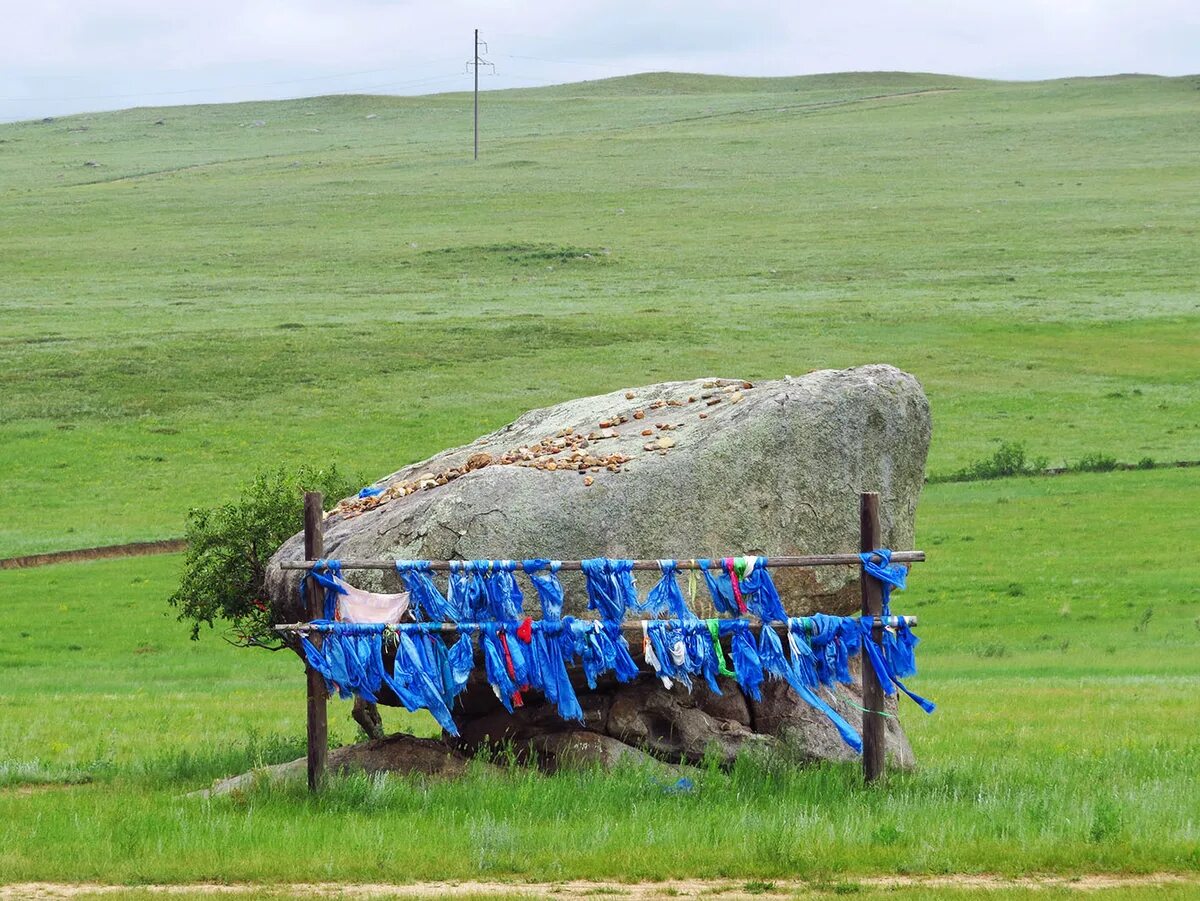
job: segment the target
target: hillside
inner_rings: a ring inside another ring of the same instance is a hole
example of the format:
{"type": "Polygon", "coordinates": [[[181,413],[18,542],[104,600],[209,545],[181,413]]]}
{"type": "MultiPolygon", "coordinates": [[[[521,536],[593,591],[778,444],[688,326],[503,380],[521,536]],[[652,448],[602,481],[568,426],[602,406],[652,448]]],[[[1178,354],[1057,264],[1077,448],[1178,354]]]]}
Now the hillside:
{"type": "Polygon", "coordinates": [[[780,79],[745,79],[657,74],[483,96],[483,158],[471,163],[469,95],[317,98],[282,102],[135,110],[0,126],[0,393],[0,555],[178,535],[188,506],[223,497],[260,464],[337,461],[368,478],[478,433],[533,405],[660,378],[720,373],[759,379],[814,368],[888,359],[922,378],[937,413],[931,470],[941,474],[992,452],[1000,439],[1018,439],[1056,463],[1098,451],[1127,460],[1200,458],[1200,292],[1195,247],[1200,198],[1196,78],[1122,77],[1014,84],[895,72],[780,79]]]}

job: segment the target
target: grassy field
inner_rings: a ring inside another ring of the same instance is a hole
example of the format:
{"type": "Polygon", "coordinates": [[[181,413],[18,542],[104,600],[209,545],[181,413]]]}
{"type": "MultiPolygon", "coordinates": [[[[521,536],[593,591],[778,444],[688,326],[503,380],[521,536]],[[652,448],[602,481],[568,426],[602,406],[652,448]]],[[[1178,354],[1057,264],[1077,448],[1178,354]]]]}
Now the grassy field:
{"type": "MultiPolygon", "coordinates": [[[[368,479],[500,424],[531,405],[662,379],[721,373],[756,379],[884,359],[919,375],[936,415],[930,472],[946,474],[1015,439],[1056,464],[1099,451],[1127,461],[1200,459],[1199,79],[1127,77],[1010,85],[928,75],[868,74],[765,81],[661,75],[485,96],[483,159],[471,165],[465,97],[341,98],[112,113],[0,128],[0,556],[179,535],[187,507],[225,498],[262,463],[336,462],[368,479]]],[[[212,635],[195,645],[164,604],[181,561],[162,557],[0,572],[0,880],[191,881],[463,879],[811,878],[818,886],[877,874],[1155,872],[1200,870],[1200,741],[1189,710],[1200,679],[1200,564],[1188,544],[1200,530],[1200,469],[1162,469],[929,485],[919,513],[918,544],[931,553],[898,606],[923,618],[920,689],[941,703],[935,717],[904,709],[921,771],[892,778],[886,792],[861,792],[853,766],[800,771],[749,760],[730,773],[700,772],[694,794],[666,795],[640,770],[554,777],[480,771],[459,785],[347,779],[316,801],[292,785],[209,802],[182,797],[216,777],[302,752],[302,679],[294,657],[234,650],[212,635]]],[[[429,721],[388,710],[387,726],[428,732],[429,721]]],[[[334,740],[355,737],[344,704],[334,715],[334,740]]]]}
{"type": "MultiPolygon", "coordinates": [[[[651,773],[633,769],[609,776],[479,772],[463,783],[423,785],[400,779],[341,781],[315,802],[299,784],[208,802],[180,796],[220,775],[300,755],[303,730],[302,670],[292,656],[238,651],[213,640],[191,644],[161,606],[180,562],[175,556],[2,573],[0,584],[18,638],[0,650],[5,689],[1,712],[0,873],[12,881],[37,878],[129,881],[498,878],[828,878],[848,874],[1157,872],[1200,869],[1200,738],[1186,710],[1200,683],[1200,563],[1178,560],[1171,535],[1200,523],[1185,494],[1187,470],[1026,479],[930,487],[920,518],[932,555],[897,608],[918,612],[925,623],[918,688],[941,703],[933,717],[902,707],[922,769],[892,778],[886,792],[863,792],[852,764],[804,771],[749,761],[731,773],[701,772],[693,795],[665,795],[651,773]],[[1117,530],[1105,513],[1116,506],[1132,521],[1155,526],[1117,530]]],[[[387,726],[429,733],[431,721],[387,710],[387,726]]],[[[334,706],[335,741],[354,737],[346,704],[334,706]]]]}
{"type": "Polygon", "coordinates": [[[937,419],[930,471],[940,474],[989,453],[1001,437],[1021,440],[1056,463],[1099,450],[1126,460],[1200,458],[1200,269],[1196,265],[1200,196],[1198,78],[1116,78],[1010,85],[922,75],[856,75],[749,81],[664,75],[486,96],[483,159],[471,164],[466,97],[348,98],[121,112],[0,128],[0,556],[177,535],[187,506],[225,496],[261,461],[338,461],[370,478],[503,423],[528,407],[627,385],[714,373],[759,378],[886,359],[916,373],[927,387],[937,419]]]}

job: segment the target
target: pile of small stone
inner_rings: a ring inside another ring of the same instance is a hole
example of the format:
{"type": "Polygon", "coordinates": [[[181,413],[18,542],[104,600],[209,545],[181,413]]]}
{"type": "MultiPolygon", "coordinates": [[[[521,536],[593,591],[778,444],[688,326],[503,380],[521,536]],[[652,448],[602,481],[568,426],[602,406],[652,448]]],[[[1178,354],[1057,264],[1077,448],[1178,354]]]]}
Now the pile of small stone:
{"type": "Polygon", "coordinates": [[[572,428],[567,428],[532,445],[518,447],[497,457],[485,452],[473,454],[462,466],[448,468],[438,472],[428,472],[390,485],[378,495],[366,497],[355,497],[342,500],[332,512],[350,518],[377,507],[392,500],[444,485],[472,471],[495,465],[516,465],[547,471],[575,471],[585,475],[584,484],[589,487],[595,481],[590,474],[602,471],[617,472],[633,458],[620,453],[598,454],[591,452],[591,442],[572,428]]]}
{"type": "MultiPolygon", "coordinates": [[[[620,453],[598,454],[593,452],[592,443],[607,437],[620,437],[610,426],[607,434],[591,433],[586,437],[577,433],[574,428],[566,428],[552,437],[543,439],[536,444],[528,447],[521,447],[500,457],[496,462],[502,465],[513,465],[524,466],[546,471],[575,471],[584,474],[603,471],[618,472],[632,458],[620,453]]],[[[594,480],[585,477],[585,485],[591,485],[594,480]]]]}
{"type": "MultiPolygon", "coordinates": [[[[742,400],[743,392],[754,388],[751,382],[722,385],[716,382],[707,382],[699,396],[655,400],[647,404],[599,421],[596,428],[582,434],[573,427],[566,428],[533,444],[520,446],[495,456],[484,451],[471,455],[463,465],[426,473],[390,485],[377,496],[346,498],[332,512],[350,518],[398,498],[444,485],[472,471],[495,465],[521,466],[550,472],[571,471],[582,474],[584,486],[591,486],[598,472],[621,472],[633,458],[621,452],[597,453],[595,443],[622,437],[618,427],[633,422],[641,425],[649,413],[700,403],[710,408],[726,401],[734,405],[742,400]]],[[[643,452],[665,455],[677,442],[670,432],[685,427],[685,422],[663,422],[639,429],[640,438],[654,438],[642,445],[643,452]]],[[[625,392],[626,401],[637,400],[633,391],[625,392]]],[[[707,419],[708,412],[699,412],[699,419],[707,419]]]]}

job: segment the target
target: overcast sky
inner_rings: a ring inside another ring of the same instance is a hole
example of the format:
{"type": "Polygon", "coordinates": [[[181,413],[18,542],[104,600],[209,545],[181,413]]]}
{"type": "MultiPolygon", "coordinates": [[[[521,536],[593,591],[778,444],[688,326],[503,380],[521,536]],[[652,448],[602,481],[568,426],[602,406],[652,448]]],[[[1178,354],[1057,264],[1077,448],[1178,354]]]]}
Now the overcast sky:
{"type": "Polygon", "coordinates": [[[662,70],[749,75],[785,75],[853,70],[910,70],[1013,79],[1138,72],[1172,75],[1200,73],[1200,0],[774,0],[603,0],[543,0],[472,2],[433,0],[0,0],[0,121],[102,109],[292,97],[332,93],[428,93],[469,88],[464,65],[471,53],[472,28],[479,27],[497,72],[481,81],[486,88],[520,87],[662,70]]]}

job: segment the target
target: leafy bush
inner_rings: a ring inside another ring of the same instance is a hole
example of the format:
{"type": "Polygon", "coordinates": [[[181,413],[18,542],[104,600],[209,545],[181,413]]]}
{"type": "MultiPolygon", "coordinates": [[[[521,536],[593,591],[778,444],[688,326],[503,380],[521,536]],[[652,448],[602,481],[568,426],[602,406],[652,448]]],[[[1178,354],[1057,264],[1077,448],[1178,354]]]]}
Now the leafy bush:
{"type": "Polygon", "coordinates": [[[332,466],[326,469],[303,467],[294,472],[282,469],[260,473],[244,488],[238,500],[215,507],[190,510],[185,535],[189,545],[179,589],[167,600],[179,610],[179,620],[191,622],[192,639],[198,639],[202,624],[211,628],[218,619],[229,623],[238,643],[249,646],[275,647],[279,646],[270,627],[270,613],[262,594],[267,561],[284,541],[303,528],[303,492],[323,491],[327,498],[339,499],[356,491],[351,482],[332,466]]]}
{"type": "Polygon", "coordinates": [[[1047,458],[1027,458],[1025,446],[1019,442],[1004,442],[991,456],[972,463],[941,480],[948,481],[972,481],[992,479],[1010,476],[1039,474],[1048,466],[1047,458]]]}
{"type": "Polygon", "coordinates": [[[1110,472],[1117,468],[1118,463],[1115,458],[1099,452],[1086,454],[1074,463],[1069,464],[1067,468],[1073,472],[1110,472]]]}

